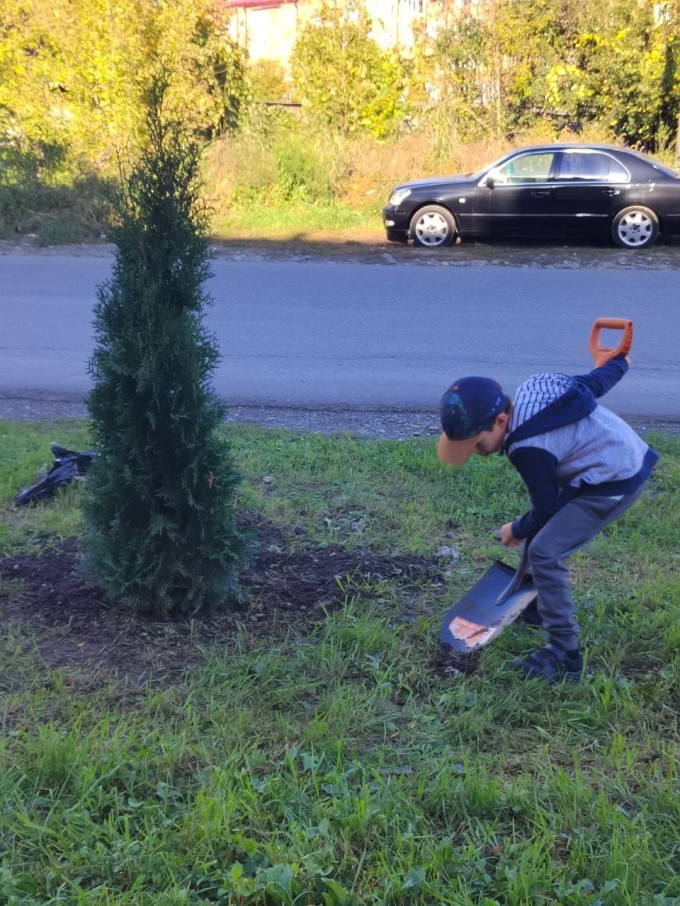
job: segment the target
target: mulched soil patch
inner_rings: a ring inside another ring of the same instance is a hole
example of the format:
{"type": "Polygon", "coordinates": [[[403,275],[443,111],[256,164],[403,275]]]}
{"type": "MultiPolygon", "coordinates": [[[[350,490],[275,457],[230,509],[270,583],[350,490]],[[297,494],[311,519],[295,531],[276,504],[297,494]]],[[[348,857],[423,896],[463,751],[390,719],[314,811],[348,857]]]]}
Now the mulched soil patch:
{"type": "Polygon", "coordinates": [[[447,678],[463,675],[468,676],[473,674],[478,670],[480,662],[481,654],[479,651],[464,655],[459,654],[442,645],[439,650],[433,656],[430,663],[430,667],[434,673],[442,677],[447,678]]]}
{"type": "Polygon", "coordinates": [[[239,578],[249,604],[242,612],[222,614],[209,620],[156,621],[110,609],[101,590],[85,582],[76,569],[81,555],[78,540],[72,538],[45,549],[41,555],[0,559],[0,581],[6,586],[0,598],[0,621],[18,623],[32,630],[44,659],[49,665],[94,674],[116,674],[136,686],[150,679],[177,678],[201,656],[196,644],[224,645],[237,635],[253,642],[285,632],[292,625],[301,632],[342,606],[347,594],[341,585],[351,579],[351,595],[363,595],[362,586],[382,579],[397,580],[406,588],[421,581],[442,582],[442,566],[438,559],[414,556],[389,557],[363,549],[346,550],[338,545],[285,551],[285,532],[278,526],[259,524],[254,527],[259,541],[257,552],[239,578]]]}

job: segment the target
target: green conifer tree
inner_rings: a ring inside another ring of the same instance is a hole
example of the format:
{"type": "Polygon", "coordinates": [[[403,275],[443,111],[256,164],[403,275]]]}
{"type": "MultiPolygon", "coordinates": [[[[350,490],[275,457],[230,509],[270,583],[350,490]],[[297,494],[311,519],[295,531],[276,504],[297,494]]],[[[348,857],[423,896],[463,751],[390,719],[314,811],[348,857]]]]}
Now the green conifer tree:
{"type": "Polygon", "coordinates": [[[146,115],[147,141],[122,191],[112,238],[118,247],[112,278],[99,288],[95,314],[96,347],[89,367],[95,381],[89,404],[98,457],[88,481],[85,570],[103,586],[114,603],[123,608],[160,617],[201,612],[232,606],[238,599],[237,570],[243,561],[247,543],[236,527],[234,496],[239,479],[222,429],[224,409],[209,383],[219,356],[216,342],[201,322],[205,306],[211,302],[203,287],[209,274],[206,207],[200,202],[199,147],[163,109],[169,79],[156,77],[149,92],[146,115]]]}

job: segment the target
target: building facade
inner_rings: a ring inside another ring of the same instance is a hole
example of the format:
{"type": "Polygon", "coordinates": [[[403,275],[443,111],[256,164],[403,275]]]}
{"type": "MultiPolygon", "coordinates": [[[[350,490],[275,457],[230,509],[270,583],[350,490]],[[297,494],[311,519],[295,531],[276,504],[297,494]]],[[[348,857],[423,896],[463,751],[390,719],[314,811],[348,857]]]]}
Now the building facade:
{"type": "MultiPolygon", "coordinates": [[[[249,58],[253,61],[265,59],[277,62],[286,70],[299,30],[318,13],[319,0],[227,0],[227,5],[232,12],[230,23],[230,36],[248,51],[249,58]]],[[[414,30],[425,27],[431,31],[448,23],[470,0],[364,0],[364,5],[372,20],[373,26],[372,36],[383,49],[396,47],[407,51],[414,43],[414,30]]],[[[339,4],[343,0],[327,0],[339,4]]]]}

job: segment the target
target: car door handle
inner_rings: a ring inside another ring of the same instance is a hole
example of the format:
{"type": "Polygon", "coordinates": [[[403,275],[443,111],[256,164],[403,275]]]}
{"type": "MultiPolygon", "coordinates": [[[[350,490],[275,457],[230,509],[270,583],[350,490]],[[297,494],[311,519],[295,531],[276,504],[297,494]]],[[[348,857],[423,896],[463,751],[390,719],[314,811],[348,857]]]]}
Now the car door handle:
{"type": "Polygon", "coordinates": [[[602,190],[602,194],[612,197],[617,196],[620,194],[620,190],[613,188],[610,188],[602,190]]]}
{"type": "Polygon", "coordinates": [[[532,197],[546,197],[550,194],[549,190],[536,190],[531,192],[532,197]]]}

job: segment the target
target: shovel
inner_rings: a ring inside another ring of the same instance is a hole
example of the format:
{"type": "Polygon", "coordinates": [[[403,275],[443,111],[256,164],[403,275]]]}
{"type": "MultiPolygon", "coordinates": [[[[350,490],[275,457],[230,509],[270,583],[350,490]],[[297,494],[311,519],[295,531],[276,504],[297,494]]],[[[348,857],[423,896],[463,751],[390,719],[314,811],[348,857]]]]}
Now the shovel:
{"type": "Polygon", "coordinates": [[[501,561],[496,561],[467,593],[449,609],[444,619],[439,637],[440,642],[459,653],[470,653],[484,646],[497,637],[505,627],[514,621],[537,597],[531,576],[527,572],[527,549],[525,545],[520,564],[516,570],[501,561]]]}
{"type": "MultiPolygon", "coordinates": [[[[449,609],[444,618],[439,637],[440,642],[459,653],[470,653],[481,648],[493,640],[533,602],[537,599],[537,593],[530,575],[527,571],[528,551],[526,543],[517,570],[501,561],[496,561],[469,591],[449,609]]],[[[633,335],[633,322],[627,319],[615,318],[599,318],[594,322],[589,339],[589,350],[594,359],[596,367],[600,367],[615,356],[622,354],[627,355],[631,347],[633,335]],[[603,330],[623,330],[623,336],[617,347],[606,347],[601,345],[601,332],[603,330]]]]}
{"type": "Polygon", "coordinates": [[[627,355],[631,348],[633,337],[633,323],[630,319],[614,318],[598,318],[594,323],[591,330],[589,341],[589,350],[594,360],[596,367],[600,367],[614,357],[622,354],[627,355]],[[601,346],[600,338],[602,329],[611,330],[623,330],[623,335],[617,348],[601,346]]]}

